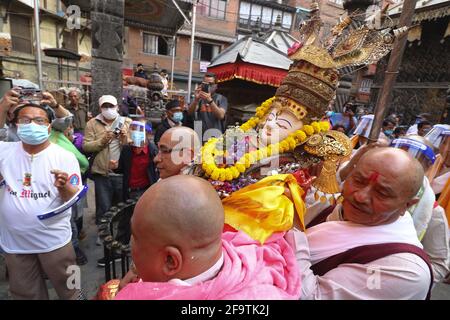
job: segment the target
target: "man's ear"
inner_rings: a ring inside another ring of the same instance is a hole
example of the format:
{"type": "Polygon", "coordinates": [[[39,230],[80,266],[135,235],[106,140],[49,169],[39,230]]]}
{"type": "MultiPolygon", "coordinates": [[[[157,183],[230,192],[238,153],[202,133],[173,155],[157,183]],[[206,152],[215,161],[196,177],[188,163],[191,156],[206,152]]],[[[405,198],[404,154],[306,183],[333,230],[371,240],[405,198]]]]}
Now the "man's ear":
{"type": "Polygon", "coordinates": [[[165,259],[163,267],[163,272],[166,276],[171,278],[172,277],[181,271],[183,263],[183,261],[181,253],[178,248],[172,246],[169,246],[165,247],[164,252],[165,259]]]}
{"type": "Polygon", "coordinates": [[[406,204],[406,210],[407,210],[411,207],[416,204],[420,201],[420,198],[416,197],[414,198],[408,202],[406,204]]]}

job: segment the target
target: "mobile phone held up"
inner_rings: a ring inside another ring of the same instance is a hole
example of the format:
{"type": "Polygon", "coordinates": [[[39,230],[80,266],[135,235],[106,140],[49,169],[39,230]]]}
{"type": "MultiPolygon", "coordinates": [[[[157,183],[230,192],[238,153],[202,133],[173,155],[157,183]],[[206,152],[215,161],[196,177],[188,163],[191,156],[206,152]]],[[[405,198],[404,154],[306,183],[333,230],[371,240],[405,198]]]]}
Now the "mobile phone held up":
{"type": "Polygon", "coordinates": [[[43,98],[42,91],[37,89],[31,88],[27,88],[29,89],[20,89],[19,94],[20,95],[19,99],[22,101],[28,101],[35,102],[39,103],[43,98]]]}
{"type": "Polygon", "coordinates": [[[210,84],[206,83],[202,83],[201,87],[201,91],[205,92],[206,93],[210,93],[210,84]]]}

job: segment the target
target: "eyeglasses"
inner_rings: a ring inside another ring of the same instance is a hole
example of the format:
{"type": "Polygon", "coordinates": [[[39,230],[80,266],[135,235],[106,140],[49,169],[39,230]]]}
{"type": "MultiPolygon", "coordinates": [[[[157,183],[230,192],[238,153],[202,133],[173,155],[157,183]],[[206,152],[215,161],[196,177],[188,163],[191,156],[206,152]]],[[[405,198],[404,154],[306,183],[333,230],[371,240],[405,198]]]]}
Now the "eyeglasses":
{"type": "Polygon", "coordinates": [[[171,152],[174,151],[181,151],[187,148],[176,148],[170,149],[162,147],[164,148],[159,147],[158,153],[164,154],[165,155],[173,153],[171,152]]]}
{"type": "Polygon", "coordinates": [[[20,124],[29,124],[32,122],[33,122],[39,125],[47,125],[49,122],[47,118],[39,117],[33,118],[23,117],[22,117],[17,119],[17,123],[20,124]]]}

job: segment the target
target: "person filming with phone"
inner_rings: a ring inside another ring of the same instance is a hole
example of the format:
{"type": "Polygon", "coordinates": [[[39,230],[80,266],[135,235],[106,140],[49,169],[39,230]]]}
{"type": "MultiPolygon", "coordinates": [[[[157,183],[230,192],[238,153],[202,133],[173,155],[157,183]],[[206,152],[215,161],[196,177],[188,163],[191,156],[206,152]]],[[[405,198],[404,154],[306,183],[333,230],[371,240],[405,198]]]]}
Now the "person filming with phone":
{"type": "Polygon", "coordinates": [[[210,129],[215,129],[220,131],[223,133],[225,129],[225,117],[228,105],[227,98],[220,94],[216,93],[217,87],[216,75],[213,73],[206,73],[201,86],[197,87],[195,91],[194,99],[191,104],[188,111],[191,116],[194,116],[195,121],[201,121],[202,127],[202,138],[205,132],[210,129]]]}
{"type": "Polygon", "coordinates": [[[56,118],[63,118],[69,116],[70,112],[60,105],[49,92],[45,92],[35,89],[23,89],[18,86],[7,91],[0,99],[0,141],[15,142],[20,141],[20,140],[17,134],[17,127],[13,124],[14,112],[18,106],[26,103],[30,103],[38,105],[46,105],[52,109],[56,118]]]}
{"type": "MultiPolygon", "coordinates": [[[[100,97],[99,102],[101,113],[94,118],[88,121],[86,125],[83,147],[84,152],[91,154],[90,167],[90,175],[94,181],[95,185],[96,223],[99,224],[100,220],[106,211],[113,205],[122,201],[122,175],[114,173],[113,169],[119,161],[121,151],[123,146],[129,144],[128,130],[131,123],[131,119],[119,115],[117,99],[111,95],[104,95],[100,97]]],[[[98,245],[101,245],[100,241],[96,241],[98,245]]]]}

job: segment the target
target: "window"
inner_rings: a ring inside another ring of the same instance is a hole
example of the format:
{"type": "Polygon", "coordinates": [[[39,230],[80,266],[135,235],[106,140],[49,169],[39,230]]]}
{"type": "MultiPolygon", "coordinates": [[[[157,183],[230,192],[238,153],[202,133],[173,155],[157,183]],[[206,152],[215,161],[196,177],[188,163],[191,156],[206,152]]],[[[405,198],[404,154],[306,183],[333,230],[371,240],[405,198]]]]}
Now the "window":
{"type": "Polygon", "coordinates": [[[194,52],[194,57],[196,60],[205,61],[212,61],[212,59],[216,57],[220,52],[221,46],[208,43],[196,42],[195,41],[194,52]]]}
{"type": "Polygon", "coordinates": [[[33,52],[32,43],[31,20],[27,17],[23,15],[10,15],[10,23],[11,35],[12,47],[13,51],[15,51],[32,54],[33,52]]]}
{"type": "Polygon", "coordinates": [[[225,20],[226,12],[226,0],[200,0],[198,4],[198,10],[199,14],[210,17],[225,20]]]}
{"type": "Polygon", "coordinates": [[[68,49],[75,52],[78,52],[78,36],[76,31],[73,30],[69,32],[65,31],[63,33],[63,40],[62,47],[66,49],[68,49]]]}
{"type": "Polygon", "coordinates": [[[282,28],[288,31],[291,29],[293,18],[293,14],[289,12],[283,11],[278,9],[274,9],[270,7],[262,6],[258,4],[242,1],[241,0],[239,11],[239,27],[245,29],[252,29],[258,19],[261,23],[261,27],[263,31],[267,31],[273,27],[277,21],[277,18],[280,17],[282,25],[282,28]]]}
{"type": "Polygon", "coordinates": [[[143,52],[149,54],[163,55],[167,55],[171,56],[173,51],[172,52],[173,48],[171,44],[171,40],[169,38],[161,36],[149,34],[147,33],[143,33],[143,52]]]}

